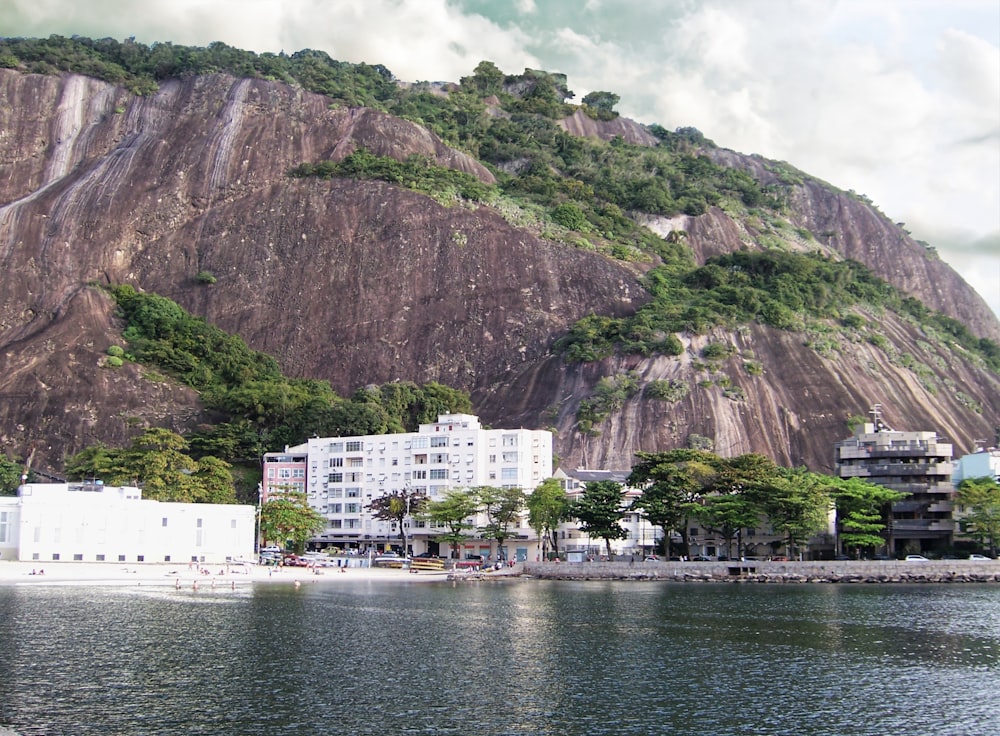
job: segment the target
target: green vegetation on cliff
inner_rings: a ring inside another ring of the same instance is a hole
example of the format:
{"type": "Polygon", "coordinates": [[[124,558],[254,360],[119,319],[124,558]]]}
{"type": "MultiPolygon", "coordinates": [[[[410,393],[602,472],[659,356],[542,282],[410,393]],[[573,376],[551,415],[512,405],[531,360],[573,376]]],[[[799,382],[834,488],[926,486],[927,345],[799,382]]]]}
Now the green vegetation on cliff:
{"type": "MultiPolygon", "coordinates": [[[[385,66],[339,62],[320,51],[306,49],[292,54],[258,54],[217,43],[199,47],[51,36],[46,39],[0,39],[0,66],[40,73],[69,71],[93,76],[146,95],[163,80],[216,72],[286,82],[329,97],[332,105],[367,106],[419,123],[489,167],[497,181],[493,186],[415,156],[402,162],[359,149],[340,161],[304,162],[290,173],[295,176],[375,178],[422,191],[442,201],[455,198],[492,206],[516,225],[533,227],[540,236],[599,250],[616,258],[656,263],[644,279],[653,300],[629,318],[593,315],[578,322],[556,346],[569,361],[593,361],[617,352],[676,355],[683,349],[676,333],[703,333],[715,326],[733,327],[753,321],[784,329],[803,329],[808,319],[843,320],[848,330],[859,317],[849,312],[856,305],[891,310],[921,325],[925,331],[975,354],[992,370],[1000,370],[1000,346],[989,340],[974,337],[965,326],[896,291],[859,264],[782,251],[783,238],[812,240],[811,232],[791,228],[780,216],[785,207],[785,188],[801,183],[801,174],[780,163],[768,164],[780,183],[766,186],[745,171],[717,164],[706,153],[716,146],[695,129],[647,126],[650,145],[633,145],[620,138],[607,142],[569,135],[559,123],[579,110],[595,120],[614,120],[615,93],[594,91],[575,106],[564,75],[529,69],[511,76],[485,60],[456,84],[400,84],[385,66]],[[740,252],[714,258],[697,269],[681,232],[664,239],[637,223],[634,214],[698,216],[714,206],[745,214],[749,222],[768,223],[774,228],[756,238],[764,253],[740,252]]],[[[189,361],[186,352],[174,346],[139,341],[135,349],[186,379],[224,410],[226,397],[215,395],[206,371],[233,378],[233,371],[242,371],[241,381],[273,383],[274,361],[265,357],[223,365],[189,361]]],[[[293,406],[314,401],[337,404],[322,387],[309,382],[279,382],[293,406]]],[[[203,337],[211,344],[227,340],[208,331],[203,337]]]]}
{"type": "Polygon", "coordinates": [[[434,382],[422,385],[406,382],[364,387],[349,398],[339,397],[326,381],[284,377],[273,357],[250,349],[243,340],[193,316],[171,300],[158,295],[139,292],[129,285],[118,285],[111,290],[126,326],[122,334],[128,345],[124,358],[160,369],[182,383],[199,391],[206,408],[213,412],[217,421],[200,427],[185,438],[185,446],[196,459],[211,456],[232,463],[258,463],[261,453],[300,443],[310,436],[360,435],[415,431],[420,423],[435,421],[440,413],[471,412],[469,395],[434,382]]]}

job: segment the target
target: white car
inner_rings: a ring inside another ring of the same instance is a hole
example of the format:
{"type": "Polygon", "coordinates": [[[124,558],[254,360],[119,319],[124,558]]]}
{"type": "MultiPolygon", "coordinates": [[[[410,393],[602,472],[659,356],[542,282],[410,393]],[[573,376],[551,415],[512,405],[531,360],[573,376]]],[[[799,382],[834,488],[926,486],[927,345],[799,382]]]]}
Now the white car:
{"type": "Polygon", "coordinates": [[[905,561],[925,562],[929,559],[919,554],[910,554],[905,557],[905,561]]]}
{"type": "Polygon", "coordinates": [[[992,561],[993,558],[984,555],[978,554],[971,554],[968,559],[971,561],[992,561]]]}

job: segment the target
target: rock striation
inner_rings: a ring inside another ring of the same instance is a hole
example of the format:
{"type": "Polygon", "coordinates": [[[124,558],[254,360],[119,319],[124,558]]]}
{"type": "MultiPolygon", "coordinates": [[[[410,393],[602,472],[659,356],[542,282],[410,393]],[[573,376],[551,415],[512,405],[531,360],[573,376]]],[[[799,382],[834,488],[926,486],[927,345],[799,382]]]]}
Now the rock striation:
{"type": "MultiPolygon", "coordinates": [[[[649,267],[552,242],[510,224],[490,207],[451,206],[383,182],[292,179],[287,172],[301,162],[343,158],[358,146],[399,159],[418,154],[491,183],[492,173],[470,156],[450,148],[422,127],[371,109],[331,108],[327,99],[281,83],[213,75],[168,82],[148,98],[79,75],[43,76],[0,70],[0,446],[57,470],[64,456],[99,440],[117,445],[150,424],[182,430],[204,418],[196,394],[136,365],[107,370],[103,351],[122,340],[111,302],[95,285],[124,282],[163,295],[277,358],[287,374],[326,379],[344,395],[368,383],[435,380],[467,391],[486,424],[553,428],[557,453],[565,464],[628,468],[634,451],[666,449],[706,437],[718,453],[762,452],[783,463],[830,469],[833,442],[847,435],[846,420],[881,402],[891,425],[939,431],[964,451],[1000,428],[1000,380],[973,357],[934,341],[914,325],[880,313],[866,315],[890,347],[876,348],[869,331],[836,330],[820,335],[754,326],[683,338],[687,352],[679,358],[629,356],[570,366],[551,353],[552,344],[577,320],[589,314],[628,315],[647,301],[641,274],[649,267]],[[691,387],[686,397],[672,404],[632,395],[589,432],[578,431],[576,412],[601,379],[632,372],[642,384],[673,379],[691,387]],[[711,340],[731,343],[732,357],[706,367],[699,353],[711,340]],[[195,277],[205,270],[217,279],[210,287],[195,277]]],[[[952,270],[863,201],[806,178],[791,190],[792,224],[816,235],[800,245],[857,259],[891,282],[966,324],[981,337],[1000,339],[1000,325],[983,301],[952,270]]],[[[698,260],[755,244],[767,228],[713,209],[698,217],[646,220],[659,231],[683,230],[698,260]]],[[[563,124],[573,134],[647,142],[643,129],[630,121],[594,121],[579,114],[563,124]]],[[[782,175],[761,160],[718,149],[715,158],[765,179],[782,175]]]]}

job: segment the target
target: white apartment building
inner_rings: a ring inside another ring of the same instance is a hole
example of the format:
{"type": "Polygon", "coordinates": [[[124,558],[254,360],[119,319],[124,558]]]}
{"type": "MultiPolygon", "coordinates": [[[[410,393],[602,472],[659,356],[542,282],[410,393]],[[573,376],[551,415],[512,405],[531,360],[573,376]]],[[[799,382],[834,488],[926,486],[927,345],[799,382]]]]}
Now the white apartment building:
{"type": "MultiPolygon", "coordinates": [[[[431,501],[440,500],[448,489],[479,487],[522,488],[527,494],[553,473],[552,434],[545,430],[509,429],[483,429],[477,416],[465,414],[441,414],[436,422],[419,425],[418,432],[314,439],[281,452],[267,453],[263,459],[262,499],[266,501],[270,494],[291,490],[305,491],[309,504],[327,519],[327,528],[311,541],[314,546],[361,550],[399,549],[399,532],[389,523],[374,519],[367,507],[373,500],[395,491],[424,492],[431,501]]],[[[432,528],[419,520],[407,520],[409,552],[448,555],[448,548],[434,539],[446,530],[432,528]]],[[[523,519],[507,546],[503,556],[524,559],[535,550],[534,534],[523,519]]],[[[496,555],[495,544],[488,540],[472,538],[465,545],[464,554],[496,555]]],[[[485,519],[472,520],[476,526],[484,526],[485,519]]]]}
{"type": "Polygon", "coordinates": [[[0,559],[48,562],[76,561],[81,562],[150,563],[223,563],[236,559],[253,560],[256,529],[256,508],[250,505],[178,503],[142,499],[140,488],[112,487],[97,483],[32,483],[21,485],[17,497],[0,497],[0,559]]]}

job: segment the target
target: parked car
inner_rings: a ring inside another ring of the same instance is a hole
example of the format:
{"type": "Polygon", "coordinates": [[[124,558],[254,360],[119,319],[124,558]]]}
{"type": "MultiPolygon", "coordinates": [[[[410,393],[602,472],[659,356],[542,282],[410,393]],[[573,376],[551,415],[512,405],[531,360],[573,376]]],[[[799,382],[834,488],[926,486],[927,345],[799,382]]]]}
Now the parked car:
{"type": "Polygon", "coordinates": [[[927,557],[917,554],[911,554],[904,557],[905,561],[918,562],[924,562],[929,561],[927,557]]]}
{"type": "Polygon", "coordinates": [[[991,561],[993,558],[984,555],[978,554],[971,554],[968,559],[971,561],[991,561]]]}

